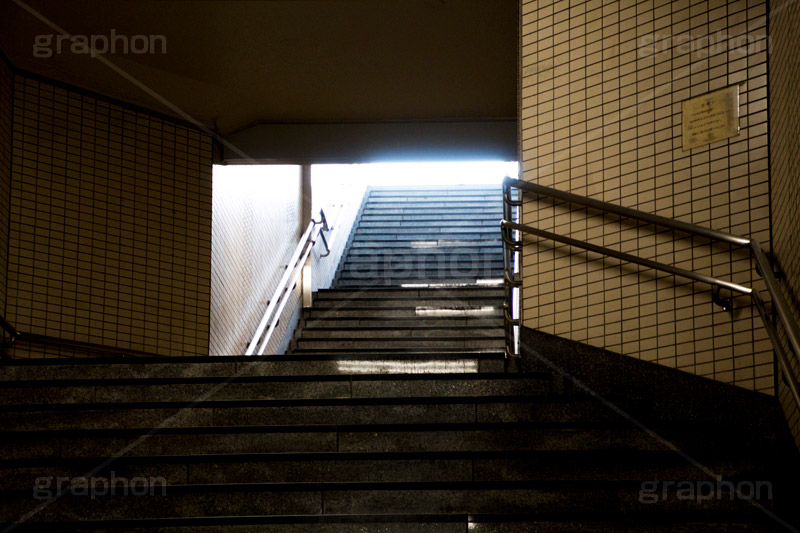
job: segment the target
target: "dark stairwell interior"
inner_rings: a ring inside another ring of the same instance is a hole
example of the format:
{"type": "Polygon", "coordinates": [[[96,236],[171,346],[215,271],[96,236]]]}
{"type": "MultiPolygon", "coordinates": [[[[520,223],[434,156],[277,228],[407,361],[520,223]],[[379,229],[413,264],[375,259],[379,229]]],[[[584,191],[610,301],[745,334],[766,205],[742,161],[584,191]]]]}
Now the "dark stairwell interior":
{"type": "Polygon", "coordinates": [[[257,358],[234,357],[48,361],[16,361],[0,367],[2,443],[0,517],[7,523],[26,517],[19,530],[283,531],[365,532],[682,531],[785,531],[794,518],[793,449],[777,406],[771,398],[533,332],[523,331],[524,373],[504,371],[501,287],[491,283],[503,277],[499,225],[502,203],[500,187],[372,188],[364,201],[332,289],[319,291],[303,317],[290,354],[257,358]]]}

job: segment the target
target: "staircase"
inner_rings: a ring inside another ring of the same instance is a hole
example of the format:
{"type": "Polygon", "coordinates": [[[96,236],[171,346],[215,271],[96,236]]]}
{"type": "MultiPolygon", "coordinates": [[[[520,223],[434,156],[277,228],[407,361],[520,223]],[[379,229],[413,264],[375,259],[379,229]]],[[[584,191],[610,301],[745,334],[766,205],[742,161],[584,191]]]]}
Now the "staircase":
{"type": "Polygon", "coordinates": [[[362,357],[361,369],[390,350],[393,355],[404,354],[407,362],[397,368],[409,368],[408,357],[416,354],[423,358],[436,353],[443,368],[465,368],[464,364],[475,366],[479,361],[501,363],[504,345],[502,312],[503,290],[497,283],[503,279],[503,256],[498,224],[503,217],[502,193],[499,186],[463,186],[450,188],[369,187],[334,281],[334,288],[317,292],[311,309],[306,310],[292,348],[294,354],[346,353],[362,357]]]}
{"type": "Polygon", "coordinates": [[[583,353],[577,344],[543,338],[532,341],[541,351],[525,373],[504,372],[500,288],[478,284],[503,276],[497,226],[501,215],[499,188],[465,187],[455,190],[370,189],[332,289],[319,292],[303,316],[290,353],[284,356],[102,360],[22,360],[0,366],[0,521],[8,525],[24,516],[18,530],[350,532],[444,532],[515,533],[533,531],[788,531],[796,501],[793,453],[773,399],[636,361],[608,361],[607,366],[637,382],[596,395],[541,362],[564,351],[602,362],[605,354],[583,353]],[[756,500],[722,497],[678,498],[678,487],[706,489],[710,471],[745,488],[747,482],[770,483],[756,500]]]}
{"type": "Polygon", "coordinates": [[[497,226],[503,215],[503,204],[500,186],[455,186],[448,188],[372,187],[368,189],[335,282],[338,287],[355,287],[394,286],[437,283],[448,284],[474,284],[479,280],[484,281],[491,280],[502,281],[503,273],[502,244],[497,226]]]}
{"type": "MultiPolygon", "coordinates": [[[[369,187],[334,280],[334,288],[316,292],[312,309],[306,309],[290,353],[300,355],[346,353],[360,358],[362,369],[384,359],[386,352],[423,357],[423,369],[431,366],[430,355],[436,354],[441,368],[471,368],[483,361],[501,368],[504,339],[502,308],[504,291],[498,284],[503,278],[502,246],[498,226],[503,214],[502,192],[500,186],[457,186],[448,188],[369,187]]],[[[408,356],[405,362],[395,368],[410,369],[408,356]]]]}

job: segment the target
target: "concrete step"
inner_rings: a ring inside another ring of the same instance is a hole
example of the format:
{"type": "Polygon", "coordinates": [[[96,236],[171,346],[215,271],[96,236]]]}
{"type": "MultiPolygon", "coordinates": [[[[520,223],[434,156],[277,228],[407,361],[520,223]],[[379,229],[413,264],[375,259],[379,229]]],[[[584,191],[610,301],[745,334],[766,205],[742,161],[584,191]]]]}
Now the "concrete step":
{"type": "Polygon", "coordinates": [[[352,255],[344,260],[342,267],[349,266],[362,268],[404,268],[408,269],[419,268],[435,269],[437,267],[445,268],[456,271],[460,268],[467,272],[472,269],[486,265],[495,269],[504,268],[501,253],[483,254],[461,252],[449,254],[431,255],[396,253],[376,255],[352,255]]]}
{"type": "MultiPolygon", "coordinates": [[[[530,531],[547,531],[593,533],[648,533],[675,532],[677,527],[683,533],[725,532],[740,533],[756,531],[763,532],[782,532],[787,530],[782,526],[775,526],[757,518],[746,522],[741,516],[736,523],[721,517],[701,517],[675,513],[664,515],[653,514],[646,520],[641,518],[634,523],[628,518],[616,519],[607,515],[590,517],[581,522],[567,516],[558,517],[554,516],[486,515],[472,513],[468,515],[379,515],[361,516],[337,515],[313,517],[290,517],[255,516],[228,518],[203,517],[182,519],[115,521],[87,521],[67,524],[69,531],[112,531],[119,531],[118,526],[127,531],[158,533],[185,533],[226,531],[225,526],[233,520],[238,525],[231,531],[275,533],[304,533],[311,530],[317,533],[363,533],[368,530],[383,533],[461,533],[468,531],[478,533],[526,533],[530,531]]],[[[24,523],[19,531],[55,530],[55,524],[32,524],[29,529],[24,523]]]]}
{"type": "Polygon", "coordinates": [[[496,189],[479,190],[461,191],[433,191],[429,193],[417,194],[408,194],[400,191],[390,192],[369,192],[367,195],[367,202],[398,201],[425,201],[448,202],[468,200],[478,198],[485,198],[502,201],[502,189],[496,189]]]}
{"type": "Polygon", "coordinates": [[[295,342],[298,349],[325,350],[332,349],[336,350],[365,349],[376,351],[403,348],[419,351],[424,351],[428,349],[473,350],[482,350],[489,349],[500,350],[505,347],[505,337],[499,333],[496,337],[472,335],[467,336],[405,337],[391,337],[387,336],[367,338],[358,337],[310,338],[302,337],[295,342]]]}
{"type": "Polygon", "coordinates": [[[369,318],[337,318],[324,316],[320,318],[306,317],[303,327],[313,327],[333,329],[350,328],[369,328],[373,329],[382,328],[386,329],[397,328],[481,328],[502,328],[504,323],[501,317],[491,318],[462,318],[456,317],[446,318],[395,318],[391,319],[369,318]]]}
{"type": "Polygon", "coordinates": [[[491,207],[497,209],[503,209],[503,201],[497,197],[475,196],[449,199],[435,198],[428,199],[416,198],[403,199],[393,198],[369,199],[365,205],[366,208],[375,209],[385,209],[410,208],[423,209],[431,211],[452,211],[464,208],[472,208],[491,207]]]}
{"type": "Polygon", "coordinates": [[[427,253],[407,253],[401,249],[391,248],[382,253],[368,254],[354,254],[342,259],[344,265],[360,264],[365,265],[382,265],[391,266],[407,264],[416,265],[438,265],[455,267],[461,265],[468,267],[475,264],[492,263],[502,267],[503,260],[502,249],[497,247],[493,249],[485,250],[481,253],[467,249],[454,250],[450,252],[427,250],[427,253]]]}
{"type": "Polygon", "coordinates": [[[466,200],[485,199],[489,200],[502,201],[502,191],[499,189],[496,190],[476,191],[466,191],[430,193],[413,194],[405,193],[370,193],[366,200],[369,202],[396,202],[400,201],[419,202],[462,202],[466,200]]]}
{"type": "Polygon", "coordinates": [[[392,258],[381,261],[355,261],[347,260],[342,266],[340,273],[350,273],[383,272],[387,271],[407,274],[417,272],[421,272],[427,274],[439,271],[444,275],[453,275],[458,278],[467,275],[474,275],[483,270],[494,272],[504,269],[502,259],[489,260],[478,255],[470,256],[463,254],[457,254],[450,257],[424,257],[410,261],[403,257],[392,258]]]}
{"type": "Polygon", "coordinates": [[[403,262],[409,262],[418,263],[425,262],[457,264],[463,262],[468,264],[475,261],[494,261],[499,262],[503,260],[503,252],[502,247],[491,244],[487,246],[471,248],[467,247],[457,247],[435,248],[428,247],[410,248],[395,247],[383,248],[378,243],[370,253],[364,253],[364,249],[352,248],[349,254],[342,259],[346,264],[357,263],[370,263],[389,264],[403,262]]]}
{"type": "Polygon", "coordinates": [[[333,318],[384,318],[388,319],[399,318],[438,317],[479,318],[502,317],[502,302],[488,302],[479,306],[463,306],[451,301],[446,305],[423,305],[417,306],[410,302],[405,305],[388,307],[368,305],[364,306],[343,306],[333,305],[322,308],[311,308],[306,311],[308,319],[333,318]]]}
{"type": "Polygon", "coordinates": [[[355,231],[355,235],[362,236],[402,236],[410,234],[416,234],[456,236],[460,236],[468,234],[491,234],[500,232],[500,224],[487,224],[482,226],[448,227],[433,226],[429,225],[423,227],[421,223],[417,226],[404,225],[400,227],[371,227],[359,226],[355,231]]]}
{"type": "Polygon", "coordinates": [[[411,277],[407,276],[384,276],[377,274],[374,276],[352,275],[340,276],[336,282],[336,286],[342,288],[370,286],[375,288],[382,287],[411,287],[441,284],[474,284],[479,281],[483,281],[491,279],[501,279],[503,272],[482,272],[481,275],[475,275],[471,277],[461,277],[457,278],[452,275],[442,276],[437,276],[429,275],[423,278],[418,276],[411,277]]]}
{"type": "Polygon", "coordinates": [[[234,376],[222,378],[198,378],[57,380],[4,383],[0,391],[0,406],[25,405],[104,404],[157,401],[164,402],[192,402],[198,400],[255,400],[375,398],[406,396],[410,398],[421,397],[526,395],[544,395],[550,393],[549,376],[531,375],[524,378],[519,375],[462,374],[389,376],[347,375],[340,374],[325,376],[234,376]]]}
{"type": "Polygon", "coordinates": [[[413,230],[425,232],[433,232],[445,230],[454,230],[461,229],[466,230],[471,228],[483,230],[485,228],[499,230],[500,224],[500,220],[491,219],[471,220],[444,220],[433,218],[419,221],[409,220],[361,220],[358,225],[358,230],[377,229],[382,229],[394,231],[405,230],[413,230]],[[431,222],[436,224],[432,226],[431,222]]]}
{"type": "Polygon", "coordinates": [[[451,326],[447,328],[435,327],[413,326],[409,327],[396,326],[395,328],[358,326],[354,327],[324,327],[316,325],[303,327],[302,334],[304,339],[368,338],[391,339],[395,340],[410,337],[447,337],[463,335],[469,333],[471,337],[498,337],[503,335],[502,328],[478,325],[462,326],[451,326]]]}
{"type": "Polygon", "coordinates": [[[459,186],[435,188],[429,190],[425,188],[401,190],[393,190],[373,189],[368,192],[369,198],[378,198],[395,196],[401,198],[430,197],[441,197],[446,199],[455,196],[484,195],[502,195],[502,187],[499,185],[495,187],[467,187],[459,186]]]}
{"type": "MultiPolygon", "coordinates": [[[[691,511],[697,519],[708,513],[735,521],[763,516],[751,503],[740,500],[714,499],[679,505],[670,500],[647,503],[641,502],[639,497],[642,481],[572,481],[363,483],[269,483],[162,485],[154,479],[153,496],[146,490],[144,495],[115,491],[113,495],[94,498],[68,493],[51,500],[40,510],[41,500],[32,498],[30,489],[18,491],[8,490],[0,492],[0,518],[7,521],[32,512],[31,521],[124,519],[163,518],[178,516],[254,516],[264,515],[285,516],[404,514],[460,514],[505,512],[544,517],[559,513],[578,521],[602,513],[622,521],[628,514],[646,512],[652,515],[691,511]]],[[[771,508],[771,503],[764,498],[759,502],[771,508]]]]}
{"type": "Polygon", "coordinates": [[[367,262],[354,264],[348,263],[344,264],[338,274],[339,277],[352,277],[366,280],[365,285],[371,277],[412,278],[420,279],[435,278],[440,282],[445,278],[454,278],[449,285],[455,287],[457,279],[468,279],[472,280],[470,284],[475,285],[481,279],[483,284],[499,283],[490,280],[503,280],[503,265],[498,262],[484,262],[477,256],[474,261],[439,261],[424,263],[420,262],[394,263],[390,262],[382,263],[367,262]]]}
{"type": "Polygon", "coordinates": [[[473,245],[457,243],[445,243],[438,247],[428,243],[427,241],[421,241],[413,246],[395,246],[389,247],[383,244],[374,247],[364,246],[351,247],[345,256],[346,260],[362,256],[374,256],[381,257],[399,255],[403,256],[428,255],[434,255],[438,254],[447,255],[461,253],[476,253],[482,256],[486,254],[495,254],[502,257],[502,245],[494,243],[485,243],[478,245],[473,245]]]}
{"type": "Polygon", "coordinates": [[[375,207],[365,206],[362,211],[362,215],[372,216],[401,215],[422,215],[435,218],[445,214],[458,214],[461,219],[470,219],[475,215],[481,215],[485,216],[492,215],[496,217],[502,218],[503,214],[503,210],[502,206],[482,206],[479,204],[474,206],[455,206],[451,213],[442,213],[442,211],[450,211],[452,210],[434,209],[426,207],[410,207],[397,206],[393,207],[387,206],[375,207]]]}
{"type": "Polygon", "coordinates": [[[488,208],[499,209],[503,209],[503,204],[502,200],[496,197],[492,198],[476,197],[472,198],[452,199],[431,199],[427,200],[423,199],[369,199],[364,208],[371,209],[404,209],[408,208],[417,209],[422,209],[430,211],[451,211],[465,208],[470,209],[488,208]]]}
{"type": "MultiPolygon", "coordinates": [[[[435,278],[431,277],[427,278],[404,278],[406,279],[376,277],[372,279],[357,278],[345,279],[338,279],[334,285],[338,288],[354,288],[368,286],[375,288],[407,287],[434,286],[442,284],[449,285],[455,284],[460,285],[466,284],[473,285],[481,281],[490,281],[482,276],[476,276],[469,278],[463,278],[445,277],[435,278]]],[[[489,273],[491,278],[499,279],[499,276],[494,273],[489,273]]]]}
{"type": "Polygon", "coordinates": [[[435,248],[439,250],[445,250],[451,247],[477,249],[481,248],[494,247],[497,249],[502,247],[502,241],[499,237],[495,239],[491,238],[479,239],[451,239],[447,240],[431,239],[387,241],[355,240],[350,243],[350,254],[354,248],[367,248],[371,250],[367,253],[385,252],[390,253],[396,253],[399,251],[406,253],[411,250],[425,250],[430,254],[430,249],[435,248]]]}
{"type": "Polygon", "coordinates": [[[384,298],[389,299],[397,298],[406,299],[419,299],[449,297],[490,297],[503,298],[505,294],[503,287],[497,287],[467,286],[469,287],[423,288],[357,289],[322,289],[314,293],[315,298],[364,299],[384,298]]]}
{"type": "MultiPolygon", "coordinates": [[[[0,463],[0,482],[4,489],[20,490],[31,489],[42,472],[68,479],[80,478],[100,465],[105,465],[92,476],[107,478],[163,478],[168,485],[198,484],[287,483],[422,482],[487,482],[567,480],[573,481],[697,480],[705,480],[704,472],[681,456],[668,451],[600,450],[420,452],[312,452],[225,454],[201,454],[183,453],[170,456],[148,455],[113,459],[105,457],[5,460],[0,463]]],[[[723,478],[749,479],[770,472],[774,475],[777,466],[767,458],[741,458],[723,452],[695,458],[723,478]]]]}
{"type": "Polygon", "coordinates": [[[489,183],[424,185],[386,185],[372,186],[368,189],[370,194],[450,194],[465,192],[498,191],[502,191],[502,184],[491,182],[489,183]]]}
{"type": "MultiPolygon", "coordinates": [[[[441,267],[437,261],[426,263],[416,262],[404,263],[398,263],[397,267],[392,267],[391,262],[383,263],[360,263],[349,268],[344,268],[339,272],[339,276],[357,276],[368,280],[371,275],[386,275],[392,277],[409,278],[413,277],[423,279],[428,277],[435,278],[451,277],[455,279],[472,279],[471,285],[477,284],[477,280],[484,280],[483,283],[490,283],[490,280],[503,279],[503,265],[498,262],[489,262],[485,265],[479,256],[473,261],[459,261],[454,258],[450,261],[443,261],[441,267]]],[[[458,284],[454,280],[451,285],[458,284]]],[[[347,262],[343,267],[348,266],[347,262]]]]}
{"type": "MultiPolygon", "coordinates": [[[[229,454],[352,453],[499,453],[502,458],[512,459],[514,453],[523,453],[518,459],[533,459],[537,455],[565,454],[580,457],[579,452],[604,452],[621,455],[664,452],[675,457],[682,457],[663,443],[668,441],[693,457],[699,458],[706,454],[720,461],[726,453],[747,461],[767,459],[775,444],[773,440],[732,428],[713,424],[649,425],[652,432],[665,437],[662,441],[629,424],[585,422],[514,423],[354,424],[280,425],[156,427],[143,426],[126,429],[89,429],[6,431],[0,445],[3,461],[22,463],[38,459],[117,457],[125,450],[123,457],[229,454]]],[[[525,469],[532,474],[537,469],[525,469]]]]}
{"type": "Polygon", "coordinates": [[[575,516],[549,514],[544,516],[513,514],[451,514],[429,515],[416,514],[400,515],[359,515],[279,516],[253,515],[242,517],[203,517],[119,520],[88,520],[72,522],[22,524],[14,528],[19,531],[61,531],[58,526],[66,526],[65,531],[129,531],[156,533],[183,533],[235,531],[242,533],[262,532],[267,533],[363,533],[367,531],[385,533],[516,533],[527,533],[531,531],[556,531],[560,533],[658,533],[679,531],[683,533],[728,532],[734,533],[769,532],[785,532],[786,528],[755,517],[726,517],[707,513],[699,517],[688,512],[654,513],[645,516],[616,518],[609,513],[575,516]]]}
{"type": "Polygon", "coordinates": [[[355,298],[334,293],[317,294],[313,300],[314,308],[321,309],[335,307],[339,308],[343,304],[350,308],[359,307],[371,307],[375,308],[400,307],[451,309],[471,309],[476,308],[481,309],[486,306],[502,304],[502,298],[495,294],[481,295],[442,291],[439,295],[422,296],[400,295],[392,298],[377,296],[366,296],[355,298]]]}
{"type": "Polygon", "coordinates": [[[573,395],[568,397],[544,396],[378,398],[234,401],[196,401],[187,406],[184,402],[91,403],[79,404],[2,406],[0,410],[0,423],[6,429],[15,431],[131,428],[167,426],[172,427],[277,425],[301,425],[326,424],[333,420],[341,424],[392,424],[502,422],[612,422],[619,417],[606,407],[592,400],[573,395]]]}
{"type": "Polygon", "coordinates": [[[423,242],[427,243],[447,241],[452,242],[470,242],[497,241],[501,240],[500,232],[496,230],[491,232],[479,233],[462,233],[440,234],[410,233],[398,233],[386,234],[383,232],[357,232],[353,237],[351,242],[375,242],[382,246],[384,242],[395,242],[399,243],[412,242],[423,242]]]}
{"type": "MultiPolygon", "coordinates": [[[[361,363],[370,365],[375,364],[382,366],[388,361],[394,360],[386,356],[386,351],[373,348],[360,346],[350,348],[329,347],[312,349],[308,348],[300,349],[294,348],[289,352],[293,355],[308,356],[342,356],[346,354],[351,356],[370,357],[374,358],[375,362],[361,363]]],[[[391,350],[392,354],[401,354],[405,356],[442,354],[447,355],[455,353],[461,353],[482,358],[487,354],[498,354],[503,352],[497,348],[484,349],[474,348],[467,349],[461,348],[433,347],[393,347],[391,350]]],[[[503,371],[503,367],[499,365],[498,370],[491,370],[491,372],[503,371]]],[[[442,372],[449,372],[449,370],[442,370],[442,372]]]]}
{"type": "MultiPolygon", "coordinates": [[[[476,256],[474,261],[464,260],[456,256],[440,258],[426,262],[417,259],[413,256],[398,256],[391,258],[386,258],[382,261],[357,261],[353,263],[346,261],[338,275],[362,275],[367,278],[370,273],[395,272],[402,277],[415,277],[423,279],[429,276],[439,278],[450,276],[455,279],[446,286],[489,286],[500,283],[491,280],[502,279],[502,265],[497,261],[487,260],[484,266],[484,257],[476,256]],[[472,281],[464,282],[460,279],[468,279],[472,281]],[[501,276],[496,275],[500,270],[501,276]],[[346,265],[352,268],[345,269],[346,265]]],[[[368,287],[367,281],[364,287],[368,287]]]]}
{"type": "Polygon", "coordinates": [[[359,281],[363,284],[373,285],[404,285],[417,286],[421,284],[433,284],[437,283],[449,285],[454,283],[458,280],[467,280],[474,285],[479,279],[487,282],[492,279],[500,281],[503,277],[503,269],[496,267],[476,266],[472,268],[464,267],[447,267],[437,268],[420,266],[394,269],[365,266],[355,269],[346,269],[341,271],[338,276],[337,281],[350,280],[359,281]]]}
{"type": "Polygon", "coordinates": [[[502,372],[503,354],[499,352],[476,355],[457,351],[450,353],[427,353],[411,354],[380,352],[367,356],[357,354],[293,356],[271,356],[255,357],[237,356],[215,357],[131,358],[108,360],[88,358],[17,360],[0,365],[0,386],[26,381],[67,380],[205,378],[227,378],[231,376],[325,376],[358,373],[395,373],[406,368],[410,374],[420,371],[430,372],[477,372],[479,368],[488,365],[494,368],[493,372],[502,372]],[[449,367],[450,370],[435,370],[449,367]]]}
{"type": "Polygon", "coordinates": [[[499,224],[503,217],[503,212],[497,214],[487,213],[476,213],[472,215],[467,219],[461,214],[446,213],[428,214],[379,214],[363,213],[360,218],[360,223],[387,223],[394,222],[409,223],[428,222],[451,225],[490,224],[496,223],[499,224]]]}

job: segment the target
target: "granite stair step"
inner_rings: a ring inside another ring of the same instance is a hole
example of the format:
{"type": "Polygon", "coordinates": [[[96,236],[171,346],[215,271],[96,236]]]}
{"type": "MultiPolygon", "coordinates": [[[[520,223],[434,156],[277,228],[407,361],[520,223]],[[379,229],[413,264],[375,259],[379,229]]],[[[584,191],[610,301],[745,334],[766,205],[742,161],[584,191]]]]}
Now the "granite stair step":
{"type": "Polygon", "coordinates": [[[17,405],[0,407],[0,425],[20,431],[72,429],[107,429],[165,425],[173,427],[208,426],[247,426],[251,425],[324,424],[334,420],[341,424],[378,424],[512,422],[561,422],[613,421],[619,417],[604,406],[581,396],[526,395],[522,396],[502,396],[386,397],[284,400],[204,400],[188,402],[150,402],[17,405]]]}
{"type": "Polygon", "coordinates": [[[464,287],[432,288],[406,288],[360,289],[343,289],[339,288],[318,290],[315,294],[315,298],[368,299],[380,298],[389,300],[394,298],[411,299],[440,298],[443,294],[449,297],[489,297],[504,298],[504,291],[502,287],[473,286],[464,287]]]}
{"type": "Polygon", "coordinates": [[[395,253],[401,250],[411,249],[426,250],[430,253],[430,249],[435,248],[442,250],[449,248],[473,248],[480,249],[486,247],[494,247],[502,245],[502,241],[499,235],[478,239],[432,239],[427,236],[421,236],[417,239],[385,241],[380,241],[357,239],[350,243],[351,249],[371,249],[380,250],[386,253],[395,253]]]}
{"type": "Polygon", "coordinates": [[[470,374],[435,374],[396,376],[381,376],[332,374],[315,376],[244,376],[193,378],[80,379],[23,381],[7,382],[0,388],[0,406],[28,405],[100,404],[146,402],[156,399],[161,402],[187,402],[213,400],[266,400],[305,399],[423,397],[526,395],[543,395],[551,393],[549,375],[470,374]]]}
{"type": "Polygon", "coordinates": [[[399,339],[408,337],[441,338],[455,336],[462,334],[470,333],[470,337],[496,337],[502,335],[502,331],[498,331],[499,327],[477,326],[451,326],[447,328],[436,327],[411,326],[388,328],[384,326],[376,327],[366,327],[362,326],[350,327],[322,327],[316,324],[304,327],[304,338],[311,339],[363,338],[399,339]]]}
{"type": "MultiPolygon", "coordinates": [[[[646,512],[651,515],[675,513],[675,503],[669,500],[646,503],[639,502],[640,481],[551,481],[454,482],[270,483],[163,485],[157,479],[145,495],[120,492],[95,498],[68,493],[49,501],[47,506],[32,514],[30,521],[164,518],[176,516],[325,515],[352,515],[393,514],[451,514],[503,512],[545,517],[549,514],[562,513],[576,520],[601,513],[619,520],[630,514],[646,512]]],[[[721,498],[699,501],[691,508],[696,520],[725,515],[729,521],[762,519],[762,513],[749,502],[721,498]]],[[[0,520],[9,520],[37,509],[43,501],[31,497],[31,489],[17,491],[0,489],[0,520]]],[[[771,506],[771,502],[761,499],[762,505],[771,506]]]]}
{"type": "Polygon", "coordinates": [[[502,304],[502,299],[495,295],[463,294],[455,293],[451,296],[450,292],[446,289],[441,289],[439,295],[433,296],[418,297],[407,295],[399,296],[392,298],[366,296],[358,298],[340,297],[332,293],[317,294],[313,300],[314,308],[321,309],[340,306],[342,303],[351,308],[356,307],[386,308],[397,307],[434,308],[481,308],[487,305],[493,305],[502,304]]]}
{"type": "Polygon", "coordinates": [[[465,251],[468,253],[477,253],[481,255],[490,254],[502,255],[501,247],[495,244],[483,245],[477,245],[463,244],[455,242],[451,243],[443,242],[440,246],[428,245],[423,241],[413,247],[409,246],[366,246],[351,248],[348,252],[346,260],[358,256],[389,256],[397,254],[410,255],[417,254],[422,255],[441,254],[460,253],[465,251]]]}
{"type": "Polygon", "coordinates": [[[725,520],[724,515],[707,513],[701,518],[687,512],[674,512],[668,513],[651,513],[639,516],[628,516],[622,521],[611,513],[583,513],[581,522],[566,514],[553,513],[530,515],[494,513],[447,514],[361,515],[278,516],[250,515],[245,517],[233,516],[154,519],[61,521],[56,524],[37,523],[14,525],[18,531],[130,531],[158,533],[183,533],[235,531],[239,533],[305,533],[312,531],[319,533],[461,533],[527,533],[531,531],[556,531],[560,533],[658,533],[679,531],[683,533],[726,532],[736,533],[765,532],[784,532],[787,528],[760,517],[737,517],[738,521],[725,520]]]}
{"type": "Polygon", "coordinates": [[[395,337],[388,336],[367,338],[357,337],[319,338],[304,338],[296,340],[296,348],[301,349],[324,350],[328,349],[347,350],[389,350],[403,348],[420,351],[437,348],[450,350],[485,349],[502,350],[505,346],[505,337],[500,333],[494,336],[479,336],[475,335],[465,336],[395,337]]]}
{"type": "Polygon", "coordinates": [[[352,318],[326,317],[322,315],[318,318],[314,318],[307,313],[304,315],[305,321],[304,327],[336,329],[347,328],[450,328],[458,327],[485,328],[502,328],[504,323],[501,317],[473,318],[450,317],[438,318],[419,317],[386,319],[376,318],[352,318]]]}
{"type": "Polygon", "coordinates": [[[462,214],[454,213],[444,212],[435,213],[403,214],[380,214],[376,213],[370,214],[362,214],[360,221],[361,224],[366,223],[370,224],[375,223],[390,222],[394,223],[396,222],[414,224],[419,222],[448,224],[457,225],[469,225],[473,224],[480,225],[490,223],[495,223],[499,224],[503,217],[502,213],[493,214],[491,213],[478,213],[474,214],[466,221],[462,214]]]}
{"type": "MultiPolygon", "coordinates": [[[[671,451],[648,450],[644,451],[599,449],[595,450],[505,451],[349,452],[230,453],[123,456],[115,458],[101,456],[2,460],[0,464],[0,482],[4,489],[20,490],[31,489],[42,472],[46,471],[56,478],[80,478],[90,472],[97,478],[161,478],[169,485],[267,483],[442,482],[486,482],[563,480],[567,481],[708,480],[706,472],[671,451]]],[[[751,479],[766,472],[778,473],[780,466],[766,458],[743,460],[729,454],[708,454],[697,458],[704,466],[726,479],[751,479]]]]}
{"type": "Polygon", "coordinates": [[[366,305],[361,306],[339,305],[332,304],[324,308],[311,308],[305,311],[307,319],[332,318],[406,318],[429,317],[457,317],[461,318],[474,317],[502,317],[502,302],[484,302],[477,306],[470,306],[462,305],[456,301],[449,300],[445,305],[412,305],[416,302],[405,302],[401,304],[388,306],[366,305]]]}
{"type": "MultiPolygon", "coordinates": [[[[120,428],[6,431],[0,444],[3,460],[21,463],[33,459],[59,459],[97,457],[117,457],[122,449],[125,457],[152,456],[175,456],[190,453],[201,456],[210,454],[369,453],[498,452],[503,458],[513,459],[512,452],[524,453],[522,458],[534,459],[541,451],[573,457],[573,452],[605,452],[625,455],[658,452],[687,460],[665,443],[680,447],[683,452],[699,457],[709,453],[721,460],[723,454],[766,458],[776,442],[772,436],[752,434],[738,428],[713,423],[651,424],[651,430],[662,438],[657,438],[624,421],[611,421],[557,422],[532,422],[380,424],[347,424],[219,426],[142,426],[126,429],[120,428]]],[[[576,462],[582,454],[575,453],[576,462]]]]}

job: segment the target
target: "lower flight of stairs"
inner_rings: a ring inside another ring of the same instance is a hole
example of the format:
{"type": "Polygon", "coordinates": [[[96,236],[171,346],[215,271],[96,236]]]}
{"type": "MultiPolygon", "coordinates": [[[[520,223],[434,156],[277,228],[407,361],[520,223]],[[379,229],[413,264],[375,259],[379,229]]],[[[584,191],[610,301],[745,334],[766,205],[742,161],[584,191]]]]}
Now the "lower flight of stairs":
{"type": "Polygon", "coordinates": [[[436,283],[455,284],[459,283],[474,284],[478,280],[503,279],[502,241],[499,228],[503,215],[502,192],[500,186],[483,186],[475,185],[444,188],[371,187],[367,190],[363,204],[350,236],[334,282],[335,287],[354,287],[395,286],[436,283]]]}
{"type": "Polygon", "coordinates": [[[315,354],[253,358],[38,361],[11,363],[0,366],[0,452],[0,521],[8,525],[20,519],[19,530],[231,531],[322,531],[437,532],[608,531],[783,531],[769,513],[781,514],[785,484],[777,436],[768,432],[756,432],[697,416],[674,422],[643,415],[647,432],[594,397],[545,372],[502,374],[503,361],[492,354],[406,353],[386,350],[383,356],[397,366],[373,365],[375,354],[315,354]],[[687,455],[726,479],[771,482],[773,499],[763,497],[756,503],[723,497],[686,501],[677,499],[677,482],[709,482],[708,474],[687,460],[687,455]],[[460,364],[460,372],[436,373],[437,365],[460,364]],[[682,450],[678,454],[650,430],[682,450]],[[66,488],[75,478],[88,480],[70,488],[66,488]]]}

